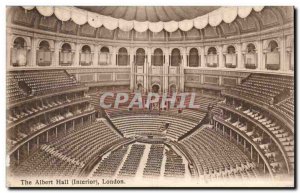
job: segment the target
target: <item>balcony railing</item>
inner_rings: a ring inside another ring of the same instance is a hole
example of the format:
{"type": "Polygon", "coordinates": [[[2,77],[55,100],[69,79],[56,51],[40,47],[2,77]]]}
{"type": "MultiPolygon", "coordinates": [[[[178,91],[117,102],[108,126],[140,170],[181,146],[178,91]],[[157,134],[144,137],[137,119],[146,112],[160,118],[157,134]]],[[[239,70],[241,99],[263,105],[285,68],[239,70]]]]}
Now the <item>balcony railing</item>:
{"type": "Polygon", "coordinates": [[[74,57],[74,53],[72,52],[60,52],[59,59],[60,57],[59,64],[61,66],[71,66],[73,63],[74,57]]]}
{"type": "Polygon", "coordinates": [[[28,50],[25,48],[18,49],[16,48],[12,48],[11,51],[11,65],[16,67],[19,66],[26,66],[27,64],[28,50]]]}
{"type": "Polygon", "coordinates": [[[81,53],[80,56],[80,65],[83,66],[88,66],[92,65],[92,58],[93,54],[89,53],[81,53]]]}
{"type": "Polygon", "coordinates": [[[50,51],[38,50],[37,53],[37,65],[40,66],[50,66],[52,62],[52,53],[54,52],[50,51]]]}

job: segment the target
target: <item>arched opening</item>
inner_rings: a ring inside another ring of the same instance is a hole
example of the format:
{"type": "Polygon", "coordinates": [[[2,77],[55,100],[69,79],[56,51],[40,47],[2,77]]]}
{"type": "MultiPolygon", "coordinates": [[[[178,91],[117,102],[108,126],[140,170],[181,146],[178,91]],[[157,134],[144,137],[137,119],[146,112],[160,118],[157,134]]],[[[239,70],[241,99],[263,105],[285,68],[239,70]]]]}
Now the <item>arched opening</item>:
{"type": "Polygon", "coordinates": [[[225,56],[225,67],[230,68],[236,68],[237,64],[237,63],[236,59],[237,61],[236,51],[234,46],[231,45],[227,47],[227,54],[225,56]]]}
{"type": "Polygon", "coordinates": [[[138,50],[137,48],[136,55],[135,64],[139,66],[143,66],[145,61],[146,56],[145,55],[145,50],[141,48],[139,48],[138,50]]]}
{"type": "Polygon", "coordinates": [[[218,60],[217,51],[215,47],[211,47],[208,49],[207,56],[207,67],[218,67],[218,60]]]}
{"type": "Polygon", "coordinates": [[[109,48],[105,47],[103,47],[100,49],[99,60],[99,65],[109,65],[111,62],[111,57],[109,48]]]}
{"type": "Polygon", "coordinates": [[[280,68],[280,55],[278,45],[276,41],[273,40],[269,42],[268,47],[268,52],[266,54],[266,68],[269,70],[279,70],[280,68]]]}
{"type": "Polygon", "coordinates": [[[154,50],[154,55],[152,59],[152,65],[155,66],[163,66],[163,61],[164,63],[163,58],[163,51],[159,48],[158,48],[154,50]]]}
{"type": "Polygon", "coordinates": [[[143,92],[143,85],[140,83],[138,83],[137,86],[137,91],[141,93],[143,92]]]}
{"type": "Polygon", "coordinates": [[[90,66],[92,63],[92,55],[90,46],[86,45],[84,45],[81,50],[80,59],[80,65],[85,66],[90,66]]]}
{"type": "Polygon", "coordinates": [[[12,53],[11,60],[11,65],[14,66],[26,66],[27,62],[27,55],[26,42],[24,38],[20,37],[19,37],[15,39],[13,43],[12,53]]]}
{"type": "Polygon", "coordinates": [[[171,84],[173,85],[170,85],[169,90],[170,93],[174,93],[178,90],[176,90],[177,88],[175,84],[171,84]]]}
{"type": "Polygon", "coordinates": [[[155,84],[152,86],[152,92],[155,93],[159,93],[160,87],[159,85],[155,84]]]}
{"type": "Polygon", "coordinates": [[[64,43],[61,48],[60,57],[60,65],[63,66],[70,66],[72,65],[73,57],[72,49],[70,44],[68,43],[64,43]]]}
{"type": "Polygon", "coordinates": [[[118,66],[125,66],[129,65],[129,58],[128,54],[127,49],[123,47],[124,48],[120,48],[118,52],[118,66]]]}
{"type": "Polygon", "coordinates": [[[256,69],[257,67],[257,59],[256,48],[254,44],[251,43],[247,45],[247,51],[246,49],[247,53],[245,55],[245,68],[248,69],[256,69]]]}
{"type": "Polygon", "coordinates": [[[192,48],[189,53],[189,66],[192,67],[198,67],[199,65],[199,57],[198,50],[196,48],[192,48]]]}
{"type": "Polygon", "coordinates": [[[181,57],[180,50],[177,48],[176,48],[172,50],[171,55],[171,66],[180,66],[181,62],[181,57]]]}
{"type": "Polygon", "coordinates": [[[50,66],[52,61],[52,53],[50,49],[50,45],[48,41],[41,41],[39,45],[39,49],[37,53],[37,65],[40,66],[50,66]]]}

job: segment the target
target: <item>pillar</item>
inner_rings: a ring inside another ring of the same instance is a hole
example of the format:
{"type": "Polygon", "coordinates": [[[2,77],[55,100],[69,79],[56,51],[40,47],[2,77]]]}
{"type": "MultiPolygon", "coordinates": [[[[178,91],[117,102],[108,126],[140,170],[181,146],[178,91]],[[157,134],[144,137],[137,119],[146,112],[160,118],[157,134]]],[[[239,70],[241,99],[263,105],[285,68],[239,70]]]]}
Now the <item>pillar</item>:
{"type": "Polygon", "coordinates": [[[223,52],[223,48],[221,45],[217,47],[218,60],[219,64],[219,68],[224,68],[224,57],[223,52]]]}
{"type": "Polygon", "coordinates": [[[60,41],[56,40],[54,42],[54,57],[52,59],[52,66],[55,66],[56,67],[60,65],[59,62],[60,62],[59,58],[59,54],[61,53],[59,53],[61,48],[60,47],[60,41]]]}
{"type": "Polygon", "coordinates": [[[200,47],[200,67],[205,67],[206,66],[205,61],[205,51],[204,47],[200,47]]]}
{"type": "Polygon", "coordinates": [[[80,44],[76,44],[75,47],[75,51],[74,62],[74,66],[80,66],[80,60],[79,62],[80,58],[80,51],[81,45],[80,44]]]}
{"type": "Polygon", "coordinates": [[[242,44],[238,44],[236,45],[237,51],[236,49],[237,59],[237,68],[240,69],[244,69],[244,65],[242,51],[242,44]]]}
{"type": "Polygon", "coordinates": [[[99,65],[98,64],[99,60],[98,62],[99,59],[100,45],[94,45],[94,50],[93,61],[93,65],[94,67],[98,67],[99,65]]]}
{"type": "Polygon", "coordinates": [[[264,70],[265,68],[265,54],[262,52],[264,52],[263,49],[263,43],[260,39],[260,41],[257,41],[257,55],[258,61],[257,59],[258,67],[257,69],[260,70],[264,70]]]}

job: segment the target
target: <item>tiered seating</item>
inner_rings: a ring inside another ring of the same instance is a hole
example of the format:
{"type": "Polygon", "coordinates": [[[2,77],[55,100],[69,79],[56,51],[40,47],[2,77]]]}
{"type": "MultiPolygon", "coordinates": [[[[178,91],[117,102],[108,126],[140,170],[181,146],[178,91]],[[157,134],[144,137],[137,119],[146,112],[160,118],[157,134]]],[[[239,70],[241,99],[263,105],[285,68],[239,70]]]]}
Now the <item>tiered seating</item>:
{"type": "Polygon", "coordinates": [[[240,85],[235,86],[237,87],[233,87],[228,91],[236,93],[243,97],[252,99],[253,100],[257,100],[263,103],[268,104],[274,99],[274,97],[278,95],[284,91],[284,89],[288,89],[292,90],[294,86],[293,81],[294,83],[293,77],[275,75],[255,74],[251,74],[250,77],[247,78],[245,82],[240,85]]]}
{"type": "MultiPolygon", "coordinates": [[[[11,129],[8,136],[9,141],[8,146],[8,148],[10,148],[15,144],[30,135],[46,127],[68,118],[79,115],[83,113],[88,112],[93,110],[93,106],[87,105],[72,111],[67,111],[64,113],[56,112],[56,111],[53,113],[51,112],[47,114],[42,115],[43,118],[46,115],[45,119],[35,119],[34,115],[32,118],[25,122],[21,124],[18,124],[11,129]]],[[[25,113],[20,113],[23,115],[19,118],[21,119],[22,117],[26,117],[25,113]]],[[[65,110],[70,110],[68,106],[65,110]]],[[[44,108],[46,108],[45,105],[44,108]]]]}
{"type": "Polygon", "coordinates": [[[205,116],[207,114],[198,110],[192,109],[182,109],[181,113],[178,112],[178,109],[168,109],[170,110],[163,111],[162,110],[160,114],[162,115],[173,116],[171,115],[185,119],[192,120],[190,121],[200,122],[205,116]]]}
{"type": "Polygon", "coordinates": [[[151,145],[149,154],[148,155],[147,162],[143,172],[143,175],[146,177],[159,177],[160,175],[160,173],[162,162],[164,151],[164,145],[159,144],[155,145],[151,145]]]}
{"type": "Polygon", "coordinates": [[[207,110],[208,106],[211,104],[215,104],[219,101],[221,100],[214,98],[209,98],[206,96],[204,96],[200,94],[196,94],[195,100],[194,104],[195,102],[195,105],[200,105],[200,109],[203,110],[207,110]]]}
{"type": "Polygon", "coordinates": [[[7,79],[6,83],[7,97],[8,101],[19,100],[25,97],[26,95],[26,93],[22,90],[19,88],[17,80],[15,80],[13,74],[9,73],[7,73],[7,79]]]}
{"type": "Polygon", "coordinates": [[[287,155],[292,166],[294,166],[294,137],[284,126],[280,126],[276,121],[277,120],[273,120],[269,117],[251,109],[236,107],[237,110],[239,110],[246,115],[260,122],[262,125],[273,133],[282,145],[287,153],[287,155]]]}
{"type": "Polygon", "coordinates": [[[39,95],[67,89],[72,88],[79,86],[80,85],[63,70],[54,70],[52,71],[24,71],[12,72],[8,73],[8,86],[7,88],[9,101],[14,101],[25,98],[26,96],[39,95]]]}
{"type": "Polygon", "coordinates": [[[166,161],[164,175],[166,177],[184,177],[185,173],[185,165],[181,156],[176,154],[174,150],[170,149],[171,150],[166,150],[166,161]]]}
{"type": "Polygon", "coordinates": [[[108,157],[104,158],[100,163],[100,164],[94,173],[93,176],[112,177],[116,175],[117,170],[120,166],[128,149],[128,147],[124,147],[123,149],[122,147],[110,153],[108,157]]]}
{"type": "Polygon", "coordinates": [[[134,177],[136,174],[142,157],[144,152],[145,146],[146,145],[134,144],[131,147],[130,151],[120,171],[119,172],[119,176],[126,177],[134,177]]]}
{"type": "Polygon", "coordinates": [[[84,130],[80,130],[72,133],[58,140],[50,145],[55,151],[60,153],[67,157],[72,158],[84,164],[90,159],[97,154],[98,150],[112,143],[113,142],[117,141],[122,138],[114,131],[101,121],[97,121],[89,125],[84,130]]]}
{"type": "Polygon", "coordinates": [[[275,106],[275,108],[282,112],[284,114],[292,120],[294,120],[294,96],[291,97],[281,102],[275,106]]]}
{"type": "Polygon", "coordinates": [[[78,165],[67,162],[41,149],[37,151],[31,156],[12,171],[16,176],[33,177],[49,177],[54,176],[59,177],[59,176],[63,177],[68,176],[77,176],[82,168],[77,166],[78,165]]]}
{"type": "Polygon", "coordinates": [[[207,128],[191,135],[180,142],[193,158],[197,165],[198,170],[200,173],[200,175],[219,177],[225,177],[236,176],[243,175],[240,173],[253,173],[252,169],[256,168],[254,164],[250,162],[246,155],[238,148],[232,143],[212,129],[207,128]]]}
{"type": "Polygon", "coordinates": [[[168,137],[173,138],[171,139],[176,139],[190,130],[197,125],[197,122],[193,122],[178,118],[174,117],[151,115],[135,115],[133,116],[126,116],[111,118],[112,121],[117,127],[125,136],[129,136],[143,134],[161,134],[163,133],[159,131],[160,126],[166,123],[170,123],[166,133],[168,137]]]}

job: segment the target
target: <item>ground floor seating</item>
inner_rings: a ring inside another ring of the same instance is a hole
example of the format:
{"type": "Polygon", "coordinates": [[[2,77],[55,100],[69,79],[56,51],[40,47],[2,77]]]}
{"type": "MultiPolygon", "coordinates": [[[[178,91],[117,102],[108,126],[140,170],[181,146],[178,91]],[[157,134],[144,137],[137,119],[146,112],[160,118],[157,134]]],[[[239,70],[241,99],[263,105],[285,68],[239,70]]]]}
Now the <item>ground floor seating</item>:
{"type": "Polygon", "coordinates": [[[134,177],[136,174],[142,157],[144,152],[145,146],[146,145],[137,144],[133,144],[131,147],[130,151],[122,167],[119,172],[119,176],[122,177],[134,177]]]}
{"type": "Polygon", "coordinates": [[[160,175],[160,174],[162,163],[164,152],[164,145],[162,144],[153,144],[155,145],[151,145],[149,154],[148,155],[147,162],[143,172],[144,177],[159,177],[160,175]]]}
{"type": "Polygon", "coordinates": [[[164,175],[166,177],[176,177],[176,178],[180,177],[184,177],[185,173],[185,165],[181,156],[175,153],[175,151],[171,149],[167,150],[166,148],[166,161],[164,175]]]}
{"type": "Polygon", "coordinates": [[[113,151],[106,157],[101,161],[98,167],[93,174],[93,176],[111,177],[115,176],[118,169],[123,160],[125,155],[128,150],[128,149],[127,145],[126,147],[122,147],[118,149],[113,151]]]}

